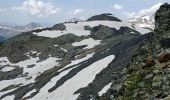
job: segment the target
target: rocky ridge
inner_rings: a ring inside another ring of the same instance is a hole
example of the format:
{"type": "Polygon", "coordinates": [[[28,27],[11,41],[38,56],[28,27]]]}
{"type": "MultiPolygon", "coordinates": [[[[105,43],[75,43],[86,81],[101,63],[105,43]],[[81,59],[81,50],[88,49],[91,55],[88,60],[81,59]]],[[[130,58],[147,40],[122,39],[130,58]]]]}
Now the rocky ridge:
{"type": "Polygon", "coordinates": [[[99,100],[115,100],[113,99],[120,100],[169,100],[170,98],[170,64],[170,44],[169,46],[170,37],[169,39],[170,33],[170,27],[169,29],[170,24],[169,19],[170,21],[170,5],[166,3],[164,3],[156,13],[155,18],[155,31],[153,35],[149,36],[147,41],[143,42],[140,46],[140,47],[134,56],[132,60],[121,73],[122,73],[120,79],[116,80],[113,79],[113,83],[111,87],[107,92],[106,94],[100,97],[99,98],[98,96],[99,100]]]}

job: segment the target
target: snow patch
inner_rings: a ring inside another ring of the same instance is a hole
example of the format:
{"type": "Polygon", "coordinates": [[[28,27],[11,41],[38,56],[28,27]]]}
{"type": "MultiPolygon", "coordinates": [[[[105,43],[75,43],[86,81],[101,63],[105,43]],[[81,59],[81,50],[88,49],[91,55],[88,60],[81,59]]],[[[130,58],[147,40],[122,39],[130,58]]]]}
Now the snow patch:
{"type": "MultiPolygon", "coordinates": [[[[133,28],[131,23],[125,22],[109,21],[86,21],[86,22],[70,23],[65,23],[64,25],[66,26],[66,30],[63,31],[57,30],[50,31],[48,30],[36,33],[36,32],[33,33],[34,35],[46,37],[52,38],[56,38],[63,35],[70,33],[71,33],[77,36],[86,36],[90,35],[90,31],[88,30],[84,30],[84,26],[88,26],[87,25],[91,27],[94,27],[100,25],[108,26],[108,27],[117,29],[118,31],[120,28],[121,27],[129,27],[133,29],[135,28],[133,28]]],[[[150,32],[150,30],[136,27],[137,31],[138,31],[143,34],[150,32]]]]}
{"type": "Polygon", "coordinates": [[[12,96],[8,96],[2,99],[3,100],[14,100],[14,95],[10,95],[12,96]]]}
{"type": "MultiPolygon", "coordinates": [[[[47,59],[43,61],[39,62],[36,62],[40,60],[39,59],[38,57],[34,58],[31,58],[27,60],[19,62],[20,63],[11,63],[8,59],[7,57],[3,57],[1,58],[0,59],[0,65],[5,66],[3,65],[19,66],[21,67],[19,68],[23,68],[23,74],[28,73],[26,77],[19,77],[14,79],[8,80],[6,80],[0,81],[0,90],[1,90],[5,87],[12,85],[17,85],[19,84],[26,85],[30,83],[34,83],[35,82],[35,78],[41,73],[42,73],[47,70],[59,65],[59,64],[58,60],[62,60],[60,58],[50,57],[47,59]],[[29,64],[30,65],[31,65],[34,64],[36,65],[32,68],[27,68],[29,64]]],[[[10,100],[14,100],[12,99],[7,99],[10,100]]],[[[0,95],[1,97],[1,93],[0,95]]]]}
{"type": "MultiPolygon", "coordinates": [[[[77,75],[76,75],[67,81],[61,86],[51,93],[48,93],[47,91],[47,87],[48,89],[52,84],[47,85],[46,89],[43,90],[46,90],[46,92],[42,91],[30,100],[37,100],[41,99],[46,100],[76,100],[76,98],[77,98],[79,94],[74,95],[74,92],[83,87],[85,87],[91,82],[95,79],[96,74],[97,74],[102,70],[107,67],[109,63],[113,60],[115,56],[114,55],[110,55],[110,56],[104,58],[100,60],[95,62],[86,68],[77,73],[77,75]]],[[[62,76],[64,75],[62,75],[59,77],[56,76],[56,81],[53,82],[55,82],[62,76]]],[[[60,74],[66,73],[66,71],[60,74]]]]}
{"type": "Polygon", "coordinates": [[[33,90],[27,93],[23,98],[30,96],[32,93],[36,92],[36,89],[33,89],[33,90]]]}
{"type": "Polygon", "coordinates": [[[3,68],[2,67],[1,71],[6,72],[11,71],[15,69],[15,67],[11,66],[7,66],[3,68]]]}
{"type": "Polygon", "coordinates": [[[88,45],[83,49],[90,49],[94,47],[95,47],[95,46],[100,44],[101,40],[95,40],[92,38],[88,38],[90,39],[85,39],[79,42],[72,43],[73,46],[77,46],[88,45]]]}
{"type": "Polygon", "coordinates": [[[104,87],[99,93],[99,96],[101,96],[105,93],[106,93],[109,88],[110,88],[112,83],[110,83],[104,87]]]}

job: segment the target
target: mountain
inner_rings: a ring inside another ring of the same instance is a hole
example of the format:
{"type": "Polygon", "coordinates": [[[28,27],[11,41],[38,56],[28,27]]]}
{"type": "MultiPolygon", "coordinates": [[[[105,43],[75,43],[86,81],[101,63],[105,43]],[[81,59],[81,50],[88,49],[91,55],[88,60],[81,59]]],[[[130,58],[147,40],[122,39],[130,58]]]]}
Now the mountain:
{"type": "Polygon", "coordinates": [[[122,73],[119,78],[118,80],[114,81],[112,85],[105,95],[101,96],[99,100],[111,100],[110,96],[115,98],[113,99],[120,100],[170,100],[170,48],[170,21],[169,23],[170,17],[170,4],[164,3],[156,13],[155,16],[155,26],[154,33],[152,36],[148,37],[149,39],[141,44],[135,55],[132,58],[131,62],[128,63],[126,67],[121,73],[122,73]]]}
{"type": "Polygon", "coordinates": [[[133,24],[138,26],[139,27],[148,28],[146,29],[154,30],[155,24],[154,15],[155,17],[154,13],[153,15],[149,15],[151,16],[147,15],[137,16],[128,20],[128,22],[132,23],[133,24]]]}
{"type": "Polygon", "coordinates": [[[154,30],[155,24],[155,14],[156,12],[162,4],[163,3],[157,3],[156,5],[152,6],[151,7],[140,11],[133,17],[128,20],[128,22],[129,22],[139,27],[148,28],[146,29],[154,30]]]}
{"type": "Polygon", "coordinates": [[[32,22],[28,24],[23,26],[17,26],[13,27],[13,29],[21,32],[33,30],[40,28],[43,28],[40,24],[32,22]]]}
{"type": "Polygon", "coordinates": [[[14,26],[2,25],[4,24],[0,25],[0,36],[4,38],[5,40],[10,38],[22,32],[24,32],[36,29],[43,28],[40,24],[34,23],[33,22],[26,25],[22,26],[14,26]]]}
{"type": "Polygon", "coordinates": [[[71,100],[89,100],[96,97],[99,93],[101,95],[105,93],[108,88],[110,87],[113,80],[119,79],[120,72],[124,69],[126,64],[130,61],[142,42],[147,40],[149,36],[153,34],[150,30],[134,26],[132,24],[118,20],[119,19],[109,14],[102,14],[100,15],[96,15],[89,18],[90,20],[81,22],[73,23],[60,23],[53,26],[54,27],[32,30],[34,31],[24,32],[15,36],[4,42],[0,44],[0,99],[3,100],[71,100]]]}

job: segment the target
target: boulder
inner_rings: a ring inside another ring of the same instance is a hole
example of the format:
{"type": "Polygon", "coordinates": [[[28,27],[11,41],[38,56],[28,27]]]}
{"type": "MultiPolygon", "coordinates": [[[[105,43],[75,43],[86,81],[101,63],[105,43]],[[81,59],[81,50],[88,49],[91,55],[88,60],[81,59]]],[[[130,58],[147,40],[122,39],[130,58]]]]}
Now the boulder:
{"type": "Polygon", "coordinates": [[[162,52],[159,54],[158,60],[160,63],[167,62],[170,60],[170,51],[168,50],[166,50],[162,52]]]}

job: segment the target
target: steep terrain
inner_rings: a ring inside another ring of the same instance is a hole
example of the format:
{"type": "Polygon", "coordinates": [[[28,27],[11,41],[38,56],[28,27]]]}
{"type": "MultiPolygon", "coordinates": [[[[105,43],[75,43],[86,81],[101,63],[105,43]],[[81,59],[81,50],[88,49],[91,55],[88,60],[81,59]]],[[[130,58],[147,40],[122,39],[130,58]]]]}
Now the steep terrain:
{"type": "Polygon", "coordinates": [[[134,25],[121,21],[112,15],[108,14],[102,14],[100,15],[94,16],[88,19],[88,21],[73,23],[63,23],[57,24],[50,28],[40,29],[22,33],[6,41],[0,45],[0,99],[3,100],[71,100],[89,100],[95,98],[99,95],[100,96],[106,92],[111,85],[112,81],[120,78],[121,73],[120,72],[124,69],[126,64],[130,61],[132,57],[138,49],[140,44],[141,43],[153,34],[149,30],[133,26],[134,25]]]}
{"type": "Polygon", "coordinates": [[[134,55],[132,60],[121,73],[122,73],[120,78],[122,79],[120,82],[120,79],[116,80],[113,79],[112,85],[105,95],[97,98],[100,100],[112,100],[113,98],[117,100],[170,100],[170,21],[169,23],[170,17],[170,5],[166,3],[165,4],[161,6],[159,10],[156,12],[155,19],[155,33],[151,36],[150,36],[148,40],[141,44],[135,55],[134,55]]]}

